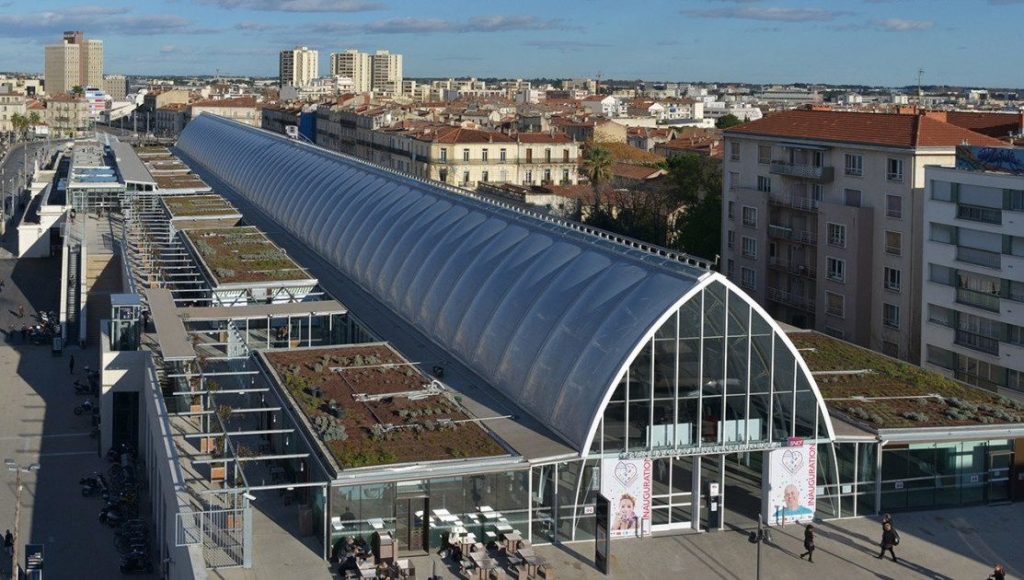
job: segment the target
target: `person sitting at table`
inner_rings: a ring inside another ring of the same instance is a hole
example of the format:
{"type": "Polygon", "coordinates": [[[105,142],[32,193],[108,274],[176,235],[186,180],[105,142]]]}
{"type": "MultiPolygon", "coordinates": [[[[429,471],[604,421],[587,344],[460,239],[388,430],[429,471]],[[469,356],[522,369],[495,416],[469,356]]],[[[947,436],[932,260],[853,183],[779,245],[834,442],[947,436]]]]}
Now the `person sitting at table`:
{"type": "Polygon", "coordinates": [[[465,568],[463,564],[464,553],[460,545],[456,544],[450,549],[450,554],[455,563],[459,566],[459,573],[465,571],[465,568]]]}

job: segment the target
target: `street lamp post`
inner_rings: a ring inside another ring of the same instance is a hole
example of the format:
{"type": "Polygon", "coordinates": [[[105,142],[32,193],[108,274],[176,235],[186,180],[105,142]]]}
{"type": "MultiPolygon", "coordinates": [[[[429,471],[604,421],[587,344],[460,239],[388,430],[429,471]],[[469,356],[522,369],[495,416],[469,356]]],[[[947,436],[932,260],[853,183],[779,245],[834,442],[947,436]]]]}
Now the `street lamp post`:
{"type": "Polygon", "coordinates": [[[758,513],[757,530],[751,531],[748,537],[749,542],[757,544],[756,576],[757,580],[761,580],[762,557],[761,552],[761,544],[765,543],[770,544],[772,541],[770,530],[763,522],[762,514],[758,513]]]}
{"type": "Polygon", "coordinates": [[[15,472],[16,476],[16,490],[15,517],[13,534],[12,559],[12,565],[11,576],[13,580],[19,578],[18,573],[19,569],[18,558],[18,547],[19,543],[21,498],[22,486],[21,474],[39,470],[39,465],[35,463],[24,466],[20,466],[14,459],[5,459],[4,462],[9,471],[15,472]]]}

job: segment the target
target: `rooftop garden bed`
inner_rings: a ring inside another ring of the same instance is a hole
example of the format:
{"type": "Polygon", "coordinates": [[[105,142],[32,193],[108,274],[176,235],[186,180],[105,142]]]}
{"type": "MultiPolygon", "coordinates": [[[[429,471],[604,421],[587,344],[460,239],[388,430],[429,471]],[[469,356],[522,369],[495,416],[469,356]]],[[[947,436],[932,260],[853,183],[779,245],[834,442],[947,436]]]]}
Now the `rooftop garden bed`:
{"type": "Polygon", "coordinates": [[[137,146],[135,149],[137,154],[141,156],[156,155],[170,155],[169,149],[163,146],[137,146]]]}
{"type": "Polygon", "coordinates": [[[795,332],[788,335],[801,353],[812,372],[833,371],[869,371],[855,374],[816,374],[815,379],[830,412],[876,429],[896,429],[922,427],[946,427],[1017,423],[1024,423],[1024,405],[1001,396],[954,380],[939,374],[821,334],[809,332],[795,332]]]}
{"type": "Polygon", "coordinates": [[[220,195],[189,195],[163,196],[162,199],[172,218],[183,217],[233,215],[238,214],[237,210],[220,195]]]}
{"type": "Polygon", "coordinates": [[[319,349],[267,352],[263,353],[312,426],[314,431],[342,468],[349,468],[419,461],[428,461],[505,455],[505,451],[478,423],[470,421],[457,396],[429,386],[431,381],[386,344],[373,344],[319,349]]]}
{"type": "Polygon", "coordinates": [[[280,249],[275,245],[257,227],[246,226],[238,227],[183,231],[214,278],[215,284],[310,280],[310,276],[280,249]]]}
{"type": "Polygon", "coordinates": [[[178,174],[164,175],[154,174],[154,179],[160,189],[181,189],[188,188],[197,189],[208,188],[207,184],[197,176],[189,174],[178,174]]]}

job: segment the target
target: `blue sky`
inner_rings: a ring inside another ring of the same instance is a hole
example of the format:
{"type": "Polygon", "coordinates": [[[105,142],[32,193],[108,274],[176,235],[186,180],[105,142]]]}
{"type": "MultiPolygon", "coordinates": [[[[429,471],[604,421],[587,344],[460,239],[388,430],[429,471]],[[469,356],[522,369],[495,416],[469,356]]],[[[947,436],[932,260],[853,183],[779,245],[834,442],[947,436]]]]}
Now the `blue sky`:
{"type": "Polygon", "coordinates": [[[59,39],[63,29],[79,29],[106,42],[106,73],[153,74],[276,74],[278,51],[301,43],[320,50],[322,72],[326,72],[329,52],[353,48],[371,51],[382,47],[405,55],[405,76],[451,76],[558,77],[602,75],[606,78],[701,81],[856,83],[878,85],[913,85],[919,67],[925,68],[925,84],[1024,87],[1024,37],[1019,30],[1024,18],[1024,0],[861,0],[801,2],[782,0],[229,0],[107,0],[90,3],[55,0],[0,1],[0,70],[42,71],[44,45],[59,39]]]}

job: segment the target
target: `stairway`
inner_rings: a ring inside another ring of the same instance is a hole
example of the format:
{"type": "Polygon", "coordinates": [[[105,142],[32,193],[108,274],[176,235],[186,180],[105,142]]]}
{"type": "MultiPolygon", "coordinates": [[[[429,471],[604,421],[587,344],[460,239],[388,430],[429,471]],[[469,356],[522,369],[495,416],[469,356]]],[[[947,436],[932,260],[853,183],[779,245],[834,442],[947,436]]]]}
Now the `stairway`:
{"type": "Polygon", "coordinates": [[[77,342],[79,335],[79,318],[81,302],[79,278],[80,274],[80,246],[73,246],[69,248],[67,265],[67,277],[66,302],[67,306],[66,319],[66,340],[73,340],[77,342]]]}

